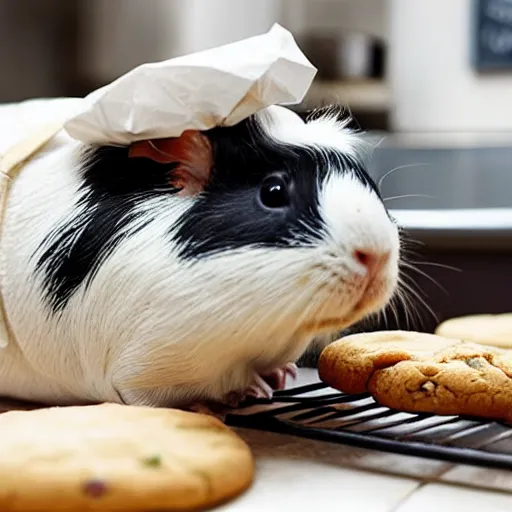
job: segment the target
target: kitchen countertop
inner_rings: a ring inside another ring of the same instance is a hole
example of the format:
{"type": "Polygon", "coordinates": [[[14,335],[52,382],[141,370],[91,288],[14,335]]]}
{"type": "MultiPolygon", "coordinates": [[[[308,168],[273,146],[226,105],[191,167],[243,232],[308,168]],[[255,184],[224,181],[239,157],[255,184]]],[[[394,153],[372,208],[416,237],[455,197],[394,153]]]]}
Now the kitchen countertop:
{"type": "MultiPolygon", "coordinates": [[[[254,454],[256,465],[255,479],[251,488],[236,499],[213,509],[217,512],[246,512],[301,511],[341,509],[358,512],[444,512],[460,510],[467,512],[510,512],[512,505],[512,471],[474,467],[415,457],[382,452],[286,435],[243,428],[233,429],[247,442],[254,454]]],[[[288,385],[295,387],[319,382],[317,371],[310,369],[300,369],[297,381],[288,385]]],[[[0,411],[16,409],[31,409],[32,405],[17,401],[1,400],[0,411]]]]}
{"type": "MultiPolygon", "coordinates": [[[[450,512],[463,509],[467,512],[508,512],[512,506],[512,472],[508,471],[458,465],[439,461],[392,454],[261,431],[236,428],[236,432],[250,445],[256,460],[256,476],[253,486],[239,498],[217,509],[224,512],[240,512],[290,510],[297,511],[337,507],[360,512],[429,512],[435,507],[436,512],[450,512]]],[[[303,385],[317,380],[316,371],[301,369],[297,385],[303,385]]]]}

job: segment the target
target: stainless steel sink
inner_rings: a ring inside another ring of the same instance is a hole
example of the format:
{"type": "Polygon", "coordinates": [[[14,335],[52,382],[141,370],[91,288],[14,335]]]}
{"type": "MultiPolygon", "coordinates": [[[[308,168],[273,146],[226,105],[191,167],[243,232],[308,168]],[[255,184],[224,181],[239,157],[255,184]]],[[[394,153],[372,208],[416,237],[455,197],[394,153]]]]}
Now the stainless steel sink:
{"type": "Polygon", "coordinates": [[[414,236],[428,243],[433,247],[450,249],[463,248],[474,250],[512,250],[512,140],[509,145],[470,147],[464,145],[435,147],[384,145],[375,150],[370,167],[371,174],[381,185],[380,189],[388,207],[398,222],[414,236]]]}
{"type": "Polygon", "coordinates": [[[372,164],[372,174],[381,177],[389,170],[397,169],[382,180],[382,192],[385,197],[406,195],[405,199],[393,200],[393,207],[404,209],[457,209],[480,208],[512,208],[512,148],[493,148],[409,149],[384,148],[376,150],[372,164]],[[420,194],[428,197],[412,197],[411,194],[420,194]]]}
{"type": "Polygon", "coordinates": [[[471,143],[428,142],[418,141],[406,144],[385,142],[374,151],[370,171],[377,182],[381,180],[381,191],[392,214],[403,228],[406,237],[421,242],[413,245],[415,254],[406,257],[421,271],[427,273],[426,277],[415,271],[403,269],[409,282],[428,305],[424,306],[418,298],[411,296],[411,301],[419,312],[416,320],[406,313],[405,308],[399,307],[398,322],[390,313],[388,323],[373,322],[373,328],[408,328],[430,331],[443,319],[466,314],[512,312],[512,137],[498,142],[492,138],[487,142],[478,137],[471,143]],[[433,309],[434,315],[427,311],[433,309]]]}

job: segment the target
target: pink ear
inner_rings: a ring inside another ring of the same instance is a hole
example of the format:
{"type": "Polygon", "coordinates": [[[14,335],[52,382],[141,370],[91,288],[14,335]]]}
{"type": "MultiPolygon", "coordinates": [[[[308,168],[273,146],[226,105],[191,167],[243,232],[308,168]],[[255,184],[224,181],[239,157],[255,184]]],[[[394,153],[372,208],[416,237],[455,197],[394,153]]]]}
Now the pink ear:
{"type": "Polygon", "coordinates": [[[145,157],[159,163],[172,163],[177,164],[173,170],[170,178],[172,185],[181,189],[179,196],[191,196],[202,192],[209,181],[213,165],[212,149],[207,137],[195,130],[185,130],[180,137],[140,141],[132,144],[129,150],[129,157],[145,157]]]}

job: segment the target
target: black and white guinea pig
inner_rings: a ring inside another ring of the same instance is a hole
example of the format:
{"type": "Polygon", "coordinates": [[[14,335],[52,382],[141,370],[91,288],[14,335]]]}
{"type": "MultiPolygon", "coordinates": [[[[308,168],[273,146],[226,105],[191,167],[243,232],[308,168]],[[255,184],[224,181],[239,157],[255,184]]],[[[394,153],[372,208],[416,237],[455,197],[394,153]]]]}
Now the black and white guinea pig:
{"type": "Polygon", "coordinates": [[[385,307],[397,288],[400,245],[398,232],[365,168],[365,149],[359,134],[350,131],[334,109],[321,110],[306,120],[286,108],[275,105],[232,127],[220,127],[204,132],[187,131],[179,138],[138,143],[130,147],[89,147],[60,135],[48,148],[28,163],[14,182],[8,200],[0,249],[2,264],[1,289],[12,337],[7,347],[0,349],[0,394],[52,404],[86,403],[104,401],[160,406],[174,406],[206,400],[222,402],[237,394],[270,393],[269,386],[280,387],[283,379],[271,380],[289,369],[313,341],[340,330],[385,307]]]}

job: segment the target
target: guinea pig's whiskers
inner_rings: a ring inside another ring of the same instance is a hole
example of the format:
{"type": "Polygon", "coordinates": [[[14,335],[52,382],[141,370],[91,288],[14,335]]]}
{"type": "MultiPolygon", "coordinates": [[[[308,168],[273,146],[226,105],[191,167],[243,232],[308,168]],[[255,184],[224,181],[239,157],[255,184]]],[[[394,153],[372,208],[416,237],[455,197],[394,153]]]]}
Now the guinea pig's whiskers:
{"type": "Polygon", "coordinates": [[[387,318],[383,310],[382,310],[372,314],[368,315],[368,318],[373,319],[373,318],[379,323],[385,323],[387,326],[387,318]]]}
{"type": "MultiPolygon", "coordinates": [[[[402,307],[404,313],[405,319],[405,326],[408,331],[410,328],[410,321],[409,316],[410,302],[408,301],[408,297],[403,289],[399,288],[397,291],[397,295],[398,302],[402,307]]],[[[400,322],[398,314],[396,318],[398,325],[400,322]]]]}
{"type": "Polygon", "coordinates": [[[414,265],[419,265],[430,266],[449,270],[457,272],[461,272],[464,271],[460,268],[454,267],[449,265],[437,263],[435,262],[420,262],[416,261],[414,262],[410,262],[416,264],[414,265]]]}
{"type": "Polygon", "coordinates": [[[397,325],[399,324],[399,320],[398,307],[400,302],[400,298],[397,294],[393,299],[392,303],[391,304],[391,308],[395,321],[397,325]]]}
{"type": "Polygon", "coordinates": [[[401,296],[402,304],[404,308],[406,319],[406,328],[409,330],[415,330],[422,329],[423,325],[423,319],[418,310],[418,302],[421,302],[414,295],[407,287],[402,285],[401,296]]]}
{"type": "MultiPolygon", "coordinates": [[[[437,316],[433,310],[428,304],[424,298],[422,297],[420,292],[414,288],[413,284],[415,284],[414,281],[412,283],[408,283],[405,279],[410,277],[406,275],[402,275],[400,280],[402,288],[409,294],[409,298],[413,298],[418,301],[418,303],[424,307],[437,323],[438,321],[437,316]]],[[[417,309],[415,313],[418,313],[417,309]]],[[[411,305],[413,304],[411,301],[411,305]]]]}
{"type": "Polygon", "coordinates": [[[387,329],[388,327],[389,329],[389,314],[393,315],[395,319],[397,319],[396,304],[397,299],[396,294],[393,294],[393,295],[388,304],[382,311],[382,315],[384,323],[387,329]]]}
{"type": "Polygon", "coordinates": [[[423,194],[405,194],[403,195],[393,196],[382,199],[384,203],[395,200],[411,198],[420,198],[435,199],[434,196],[431,196],[423,194]]]}
{"type": "Polygon", "coordinates": [[[388,307],[389,309],[391,304],[392,298],[388,303],[386,307],[374,313],[369,314],[366,318],[366,320],[370,321],[374,321],[378,324],[382,324],[382,322],[387,329],[389,323],[388,319],[387,314],[388,307]]]}
{"type": "Polygon", "coordinates": [[[373,150],[374,150],[380,147],[384,141],[385,141],[387,137],[383,136],[378,141],[374,141],[373,146],[373,150]]]}
{"type": "Polygon", "coordinates": [[[400,229],[400,244],[401,250],[413,252],[413,251],[426,245],[423,241],[411,238],[412,237],[407,236],[404,230],[400,229]]]}
{"type": "MultiPolygon", "coordinates": [[[[395,319],[397,319],[396,304],[397,297],[394,295],[391,299],[386,307],[382,311],[382,320],[386,329],[390,328],[389,327],[389,315],[392,314],[395,319]]],[[[378,324],[379,323],[379,319],[377,319],[378,324]]]]}
{"type": "Polygon", "coordinates": [[[415,272],[429,281],[436,286],[447,295],[449,295],[448,291],[436,280],[422,270],[416,267],[413,263],[413,262],[402,261],[401,266],[414,272],[415,272]]]}
{"type": "Polygon", "coordinates": [[[395,172],[399,170],[401,170],[418,167],[425,166],[432,166],[432,164],[428,163],[416,163],[412,164],[408,164],[400,166],[398,166],[388,171],[382,176],[380,178],[377,185],[378,190],[381,190],[381,187],[384,180],[395,172]]]}
{"type": "Polygon", "coordinates": [[[397,326],[399,325],[399,321],[398,308],[401,300],[399,295],[401,290],[397,290],[389,302],[388,307],[384,309],[383,314],[384,312],[385,324],[389,324],[388,314],[387,316],[388,311],[391,311],[395,320],[397,326]]]}
{"type": "Polygon", "coordinates": [[[437,262],[423,261],[411,258],[421,258],[421,255],[417,253],[417,248],[412,246],[422,244],[419,241],[403,235],[401,238],[401,249],[402,257],[400,262],[400,266],[417,273],[431,282],[441,289],[444,293],[449,294],[444,287],[443,287],[431,276],[419,268],[421,266],[428,267],[432,267],[449,270],[457,272],[462,272],[462,269],[437,262]]]}

